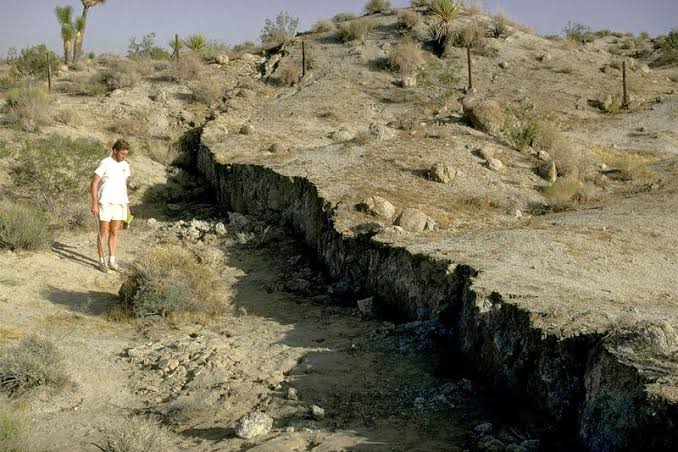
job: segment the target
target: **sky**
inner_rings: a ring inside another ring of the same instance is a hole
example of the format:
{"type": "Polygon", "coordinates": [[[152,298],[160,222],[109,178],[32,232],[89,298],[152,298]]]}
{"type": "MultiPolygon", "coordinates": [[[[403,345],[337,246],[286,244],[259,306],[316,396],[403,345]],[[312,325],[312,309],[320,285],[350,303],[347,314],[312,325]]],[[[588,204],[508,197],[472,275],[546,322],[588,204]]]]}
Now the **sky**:
{"type": "MultiPolygon", "coordinates": [[[[156,32],[158,44],[165,46],[175,32],[184,35],[201,32],[211,39],[231,44],[247,40],[257,40],[266,17],[275,17],[278,12],[287,11],[293,16],[300,17],[300,30],[305,30],[319,19],[328,18],[339,12],[361,12],[367,0],[109,0],[104,4],[91,9],[88,16],[88,26],[84,47],[86,51],[125,53],[130,37],[140,37],[147,33],[156,32]]],[[[481,3],[491,12],[502,11],[515,21],[529,26],[539,34],[558,34],[569,20],[587,24],[596,29],[610,29],[638,33],[645,30],[653,36],[678,28],[678,0],[487,0],[481,3]]],[[[5,55],[10,47],[22,48],[43,43],[59,53],[61,48],[58,25],[54,13],[55,5],[71,4],[79,15],[82,8],[80,0],[0,0],[0,55],[5,55]]],[[[410,0],[393,0],[392,5],[409,6],[410,0]]]]}

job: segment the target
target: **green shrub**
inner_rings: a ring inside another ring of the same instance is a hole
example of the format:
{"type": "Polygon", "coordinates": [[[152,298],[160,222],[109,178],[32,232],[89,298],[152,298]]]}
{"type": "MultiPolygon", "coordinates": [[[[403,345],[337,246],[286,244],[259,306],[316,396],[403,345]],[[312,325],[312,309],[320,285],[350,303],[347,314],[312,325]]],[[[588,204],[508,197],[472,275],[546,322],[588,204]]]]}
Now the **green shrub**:
{"type": "Polygon", "coordinates": [[[183,41],[185,47],[196,53],[200,53],[204,51],[209,47],[210,43],[208,39],[201,33],[198,33],[187,36],[183,41]]]}
{"type": "Polygon", "coordinates": [[[199,80],[203,78],[207,69],[207,68],[199,56],[188,53],[190,54],[183,55],[179,60],[173,61],[167,72],[168,77],[173,80],[179,82],[187,82],[199,80]]]}
{"type": "Polygon", "coordinates": [[[62,62],[57,55],[49,50],[44,44],[36,46],[21,50],[20,56],[16,59],[16,69],[19,76],[23,78],[45,80],[47,79],[48,71],[49,66],[53,74],[56,69],[62,62]],[[48,66],[48,56],[50,63],[48,66]]]}
{"type": "Polygon", "coordinates": [[[223,311],[225,305],[219,294],[219,281],[210,269],[199,264],[194,255],[183,247],[175,245],[159,245],[140,257],[134,264],[132,269],[127,275],[119,293],[123,307],[136,317],[143,317],[151,315],[168,316],[185,312],[217,313],[223,311]]]}
{"type": "Polygon", "coordinates": [[[397,15],[398,20],[398,24],[401,29],[412,30],[418,26],[422,23],[421,16],[417,12],[413,11],[404,10],[400,10],[397,15]]]}
{"type": "Polygon", "coordinates": [[[521,104],[517,110],[515,120],[503,129],[507,136],[509,143],[516,149],[521,151],[532,145],[538,134],[539,124],[534,115],[532,105],[521,104]]]}
{"type": "Polygon", "coordinates": [[[142,58],[147,58],[157,60],[166,60],[170,58],[170,54],[162,48],[156,45],[155,39],[157,34],[151,33],[143,36],[139,42],[135,37],[130,38],[128,49],[128,57],[133,59],[142,58]]]}
{"type": "Polygon", "coordinates": [[[19,187],[24,189],[36,199],[40,200],[49,210],[54,211],[60,206],[74,196],[84,196],[89,187],[93,172],[99,160],[107,155],[105,148],[102,144],[95,140],[82,138],[74,139],[53,135],[26,144],[22,150],[17,156],[15,165],[12,169],[12,174],[15,184],[19,187]]]}
{"type": "Polygon", "coordinates": [[[389,0],[369,0],[365,6],[364,9],[367,14],[388,13],[392,10],[392,6],[389,0]]]}
{"type": "Polygon", "coordinates": [[[232,51],[235,55],[239,55],[243,53],[253,53],[251,54],[259,53],[260,50],[256,44],[252,41],[244,41],[233,46],[232,51]]]}
{"type": "Polygon", "coordinates": [[[669,65],[678,63],[678,29],[674,29],[666,35],[657,37],[656,42],[656,46],[659,51],[659,57],[655,62],[656,65],[669,65]]]}
{"type": "Polygon", "coordinates": [[[494,38],[498,39],[508,37],[510,34],[507,18],[501,15],[494,16],[494,18],[490,27],[490,35],[494,38]]]}
{"type": "Polygon", "coordinates": [[[429,13],[431,16],[431,21],[429,27],[429,34],[433,43],[433,47],[438,55],[443,55],[448,46],[453,33],[453,23],[458,16],[464,11],[463,5],[453,0],[433,0],[429,7],[429,13]]]}
{"type": "Polygon", "coordinates": [[[265,24],[261,32],[260,39],[263,44],[269,46],[288,42],[295,37],[299,23],[299,18],[290,16],[287,12],[280,12],[274,19],[276,20],[266,19],[265,24]]]}
{"type": "Polygon", "coordinates": [[[358,40],[364,42],[368,34],[373,28],[373,24],[369,21],[365,19],[359,19],[350,21],[338,23],[337,38],[340,42],[348,42],[358,40]]]}
{"type": "Polygon", "coordinates": [[[189,83],[189,87],[194,101],[202,104],[209,105],[220,100],[222,93],[222,89],[218,79],[210,77],[205,77],[189,83]]]}
{"type": "Polygon", "coordinates": [[[44,89],[25,84],[8,91],[6,98],[5,115],[3,119],[4,123],[15,126],[20,129],[25,131],[32,132],[38,131],[40,127],[49,123],[50,117],[50,106],[52,102],[52,98],[44,89]]]}
{"type": "Polygon", "coordinates": [[[49,339],[38,336],[30,336],[22,339],[15,345],[7,347],[0,352],[0,390],[11,395],[19,395],[39,386],[47,386],[58,388],[64,385],[68,380],[64,370],[62,353],[49,339]]]}
{"type": "Polygon", "coordinates": [[[169,439],[169,432],[157,423],[150,419],[134,416],[124,420],[117,425],[106,428],[102,445],[97,445],[102,452],[161,452],[173,449],[169,439]]]}
{"type": "Polygon", "coordinates": [[[49,245],[52,239],[52,234],[49,226],[49,222],[45,212],[30,205],[21,205],[5,202],[0,205],[0,248],[7,248],[13,250],[37,250],[45,248],[49,245]]]}
{"type": "Polygon", "coordinates": [[[31,433],[31,427],[28,421],[25,417],[21,416],[15,411],[4,401],[0,399],[0,452],[29,452],[34,449],[31,443],[30,437],[31,433]]]}
{"type": "Polygon", "coordinates": [[[353,13],[337,13],[332,19],[333,22],[336,23],[344,22],[353,20],[357,18],[357,16],[353,13]]]}

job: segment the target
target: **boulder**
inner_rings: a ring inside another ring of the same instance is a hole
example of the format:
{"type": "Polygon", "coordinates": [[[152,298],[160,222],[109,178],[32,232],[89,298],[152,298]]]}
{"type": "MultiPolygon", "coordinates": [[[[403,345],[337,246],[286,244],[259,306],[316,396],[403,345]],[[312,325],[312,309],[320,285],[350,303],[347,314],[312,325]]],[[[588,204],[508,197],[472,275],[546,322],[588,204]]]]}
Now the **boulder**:
{"type": "Polygon", "coordinates": [[[400,227],[409,232],[417,232],[432,231],[438,229],[435,221],[419,210],[412,208],[405,208],[400,214],[396,220],[395,225],[400,227]]]}
{"type": "Polygon", "coordinates": [[[508,69],[510,66],[509,62],[505,61],[499,63],[499,67],[503,69],[508,69]]]}
{"type": "Polygon", "coordinates": [[[240,130],[240,133],[244,135],[251,135],[255,133],[257,131],[256,130],[254,126],[250,124],[245,124],[247,125],[243,125],[240,130]]]}
{"type": "Polygon", "coordinates": [[[402,77],[401,81],[400,82],[401,87],[406,88],[415,87],[417,83],[416,77],[409,76],[407,77],[402,77]]]}
{"type": "Polygon", "coordinates": [[[387,126],[383,124],[375,123],[371,123],[369,126],[369,131],[371,135],[375,137],[379,141],[391,139],[395,137],[395,132],[387,126]]]}
{"type": "Polygon", "coordinates": [[[330,136],[333,141],[338,142],[346,142],[351,140],[355,137],[352,133],[345,129],[340,129],[333,132],[332,132],[330,136]]]}
{"type": "Polygon", "coordinates": [[[434,181],[445,184],[450,183],[457,175],[457,170],[445,162],[436,162],[432,167],[429,172],[430,178],[434,181]]]}
{"type": "Polygon", "coordinates": [[[271,430],[273,423],[273,419],[264,413],[256,412],[251,412],[240,418],[236,421],[234,429],[236,436],[245,439],[250,439],[267,433],[271,430]]]}
{"type": "Polygon", "coordinates": [[[501,160],[495,158],[491,158],[487,160],[486,164],[488,168],[489,169],[495,172],[499,172],[503,170],[504,166],[501,160]]]}
{"type": "Polygon", "coordinates": [[[394,205],[387,200],[379,196],[371,196],[360,203],[356,205],[356,210],[376,216],[388,219],[392,218],[396,210],[394,205]]]}
{"type": "Polygon", "coordinates": [[[464,115],[471,126],[490,135],[499,136],[502,128],[506,122],[506,116],[502,108],[498,102],[494,100],[482,98],[476,95],[468,95],[462,99],[462,104],[464,115]]]}

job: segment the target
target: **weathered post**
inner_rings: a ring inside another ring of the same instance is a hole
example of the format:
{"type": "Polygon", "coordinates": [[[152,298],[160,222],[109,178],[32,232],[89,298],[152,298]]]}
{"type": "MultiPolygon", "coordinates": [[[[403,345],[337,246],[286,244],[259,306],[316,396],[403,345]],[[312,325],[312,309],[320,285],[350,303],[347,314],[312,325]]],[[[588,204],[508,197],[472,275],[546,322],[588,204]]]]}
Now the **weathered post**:
{"type": "Polygon", "coordinates": [[[471,47],[469,44],[467,47],[467,56],[468,76],[468,86],[469,90],[473,90],[472,79],[472,70],[471,51],[471,47]]]}
{"type": "Polygon", "coordinates": [[[622,83],[624,86],[624,93],[622,99],[622,107],[624,110],[628,110],[629,106],[629,93],[627,89],[626,88],[626,60],[622,61],[622,83]]]}
{"type": "Polygon", "coordinates": [[[51,92],[52,84],[51,64],[51,58],[49,52],[47,54],[47,69],[48,87],[48,91],[51,92]]]}
{"type": "Polygon", "coordinates": [[[302,40],[302,78],[305,77],[306,73],[306,63],[305,46],[305,42],[306,41],[302,40]]]}
{"type": "Polygon", "coordinates": [[[178,60],[180,59],[180,48],[179,35],[177,34],[175,34],[175,44],[174,49],[175,55],[175,59],[178,60]]]}

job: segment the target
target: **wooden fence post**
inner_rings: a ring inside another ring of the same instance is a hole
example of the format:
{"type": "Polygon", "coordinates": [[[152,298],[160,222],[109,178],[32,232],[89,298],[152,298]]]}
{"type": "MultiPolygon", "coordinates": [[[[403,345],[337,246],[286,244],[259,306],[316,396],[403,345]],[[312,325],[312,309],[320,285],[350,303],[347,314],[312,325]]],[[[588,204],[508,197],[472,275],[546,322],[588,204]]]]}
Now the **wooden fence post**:
{"type": "Polygon", "coordinates": [[[305,46],[305,42],[306,41],[302,40],[302,78],[305,77],[306,73],[306,61],[305,46]]]}
{"type": "Polygon", "coordinates": [[[629,100],[627,88],[627,72],[626,70],[627,66],[626,61],[625,59],[622,63],[622,68],[623,90],[623,95],[622,106],[625,110],[629,108],[629,100]]]}
{"type": "Polygon", "coordinates": [[[467,55],[468,75],[468,84],[469,90],[473,90],[472,77],[472,69],[471,50],[471,46],[467,46],[467,55]]]}
{"type": "Polygon", "coordinates": [[[48,51],[47,56],[47,68],[48,88],[48,92],[51,92],[52,86],[52,82],[51,63],[51,57],[48,51]]]}

